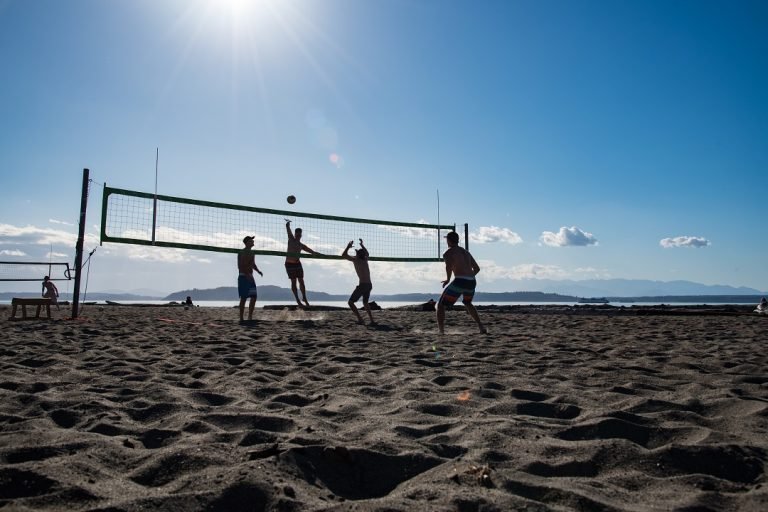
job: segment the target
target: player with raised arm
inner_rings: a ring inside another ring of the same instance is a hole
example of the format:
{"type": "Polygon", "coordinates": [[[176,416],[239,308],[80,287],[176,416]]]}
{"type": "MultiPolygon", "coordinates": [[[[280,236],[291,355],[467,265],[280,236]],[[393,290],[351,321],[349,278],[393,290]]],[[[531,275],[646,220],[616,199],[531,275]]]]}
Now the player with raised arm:
{"type": "Polygon", "coordinates": [[[368,262],[369,254],[363,243],[363,239],[359,239],[360,249],[355,249],[355,256],[353,257],[348,254],[349,249],[352,248],[353,241],[350,241],[341,255],[344,259],[352,262],[359,279],[359,283],[348,300],[348,304],[356,316],[359,324],[365,324],[355,304],[362,296],[363,306],[369,317],[371,326],[375,324],[369,304],[369,299],[372,286],[368,262]]]}
{"type": "Polygon", "coordinates": [[[299,307],[303,308],[310,306],[306,296],[306,292],[303,267],[300,260],[300,255],[302,250],[311,254],[320,254],[300,242],[303,232],[301,228],[296,228],[294,233],[290,229],[291,220],[286,220],[286,229],[288,240],[285,263],[286,272],[291,282],[291,289],[299,307]],[[299,301],[297,290],[297,281],[300,288],[304,304],[299,301]]]}

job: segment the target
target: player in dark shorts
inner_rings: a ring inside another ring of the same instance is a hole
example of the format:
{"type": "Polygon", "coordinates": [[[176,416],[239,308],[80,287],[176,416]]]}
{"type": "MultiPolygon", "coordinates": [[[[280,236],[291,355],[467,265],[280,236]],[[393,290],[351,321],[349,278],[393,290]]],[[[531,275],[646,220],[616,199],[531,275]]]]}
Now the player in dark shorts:
{"type": "Polygon", "coordinates": [[[351,240],[341,255],[344,259],[353,262],[357,274],[359,279],[359,283],[348,300],[348,304],[356,316],[359,324],[365,324],[355,304],[361,297],[363,302],[363,306],[369,317],[371,326],[375,324],[369,305],[369,299],[372,287],[368,262],[369,254],[363,243],[362,239],[360,239],[360,249],[356,249],[356,255],[353,257],[348,254],[349,249],[352,248],[353,243],[351,240]]]}
{"type": "Polygon", "coordinates": [[[443,255],[446,267],[447,278],[442,284],[445,288],[437,304],[436,312],[439,333],[444,335],[445,308],[446,304],[453,305],[460,295],[467,311],[477,324],[481,333],[487,333],[486,329],[480,320],[479,316],[472,302],[474,296],[476,285],[475,275],[480,271],[480,267],[470,253],[463,248],[459,246],[459,235],[455,232],[450,232],[445,237],[449,248],[443,255]],[[452,274],[456,277],[450,283],[452,274]]]}
{"type": "Polygon", "coordinates": [[[291,282],[291,289],[299,307],[310,307],[306,295],[306,289],[304,281],[304,273],[300,258],[300,254],[302,250],[311,254],[320,254],[300,242],[302,234],[302,228],[296,228],[295,233],[291,231],[290,225],[291,221],[286,221],[286,228],[288,239],[286,254],[285,266],[287,274],[291,282]],[[299,300],[297,286],[297,281],[301,291],[303,303],[299,300]]]}
{"type": "MultiPolygon", "coordinates": [[[[257,297],[257,289],[253,273],[254,271],[263,276],[262,272],[258,268],[255,262],[255,256],[252,250],[254,243],[254,236],[246,236],[243,240],[245,247],[238,252],[238,292],[240,299],[239,307],[240,321],[244,322],[244,310],[246,301],[250,298],[248,320],[253,321],[253,313],[257,297]]],[[[191,297],[187,299],[191,304],[191,297]]]]}

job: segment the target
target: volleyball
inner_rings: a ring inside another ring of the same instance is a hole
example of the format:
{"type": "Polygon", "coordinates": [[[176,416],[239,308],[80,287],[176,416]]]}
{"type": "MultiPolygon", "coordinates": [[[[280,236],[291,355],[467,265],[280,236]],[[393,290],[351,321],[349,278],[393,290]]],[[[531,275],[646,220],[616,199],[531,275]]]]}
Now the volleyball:
{"type": "Polygon", "coordinates": [[[287,198],[287,202],[290,204],[294,204],[296,201],[296,197],[293,195],[289,195],[287,198]]]}

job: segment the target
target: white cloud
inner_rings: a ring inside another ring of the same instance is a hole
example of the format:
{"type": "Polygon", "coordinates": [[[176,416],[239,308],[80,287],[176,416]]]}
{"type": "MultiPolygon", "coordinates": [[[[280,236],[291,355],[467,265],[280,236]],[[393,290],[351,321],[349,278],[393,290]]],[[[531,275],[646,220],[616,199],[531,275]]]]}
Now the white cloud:
{"type": "Polygon", "coordinates": [[[705,238],[692,236],[678,236],[673,238],[665,238],[660,241],[660,245],[665,248],[686,247],[700,248],[710,246],[711,242],[705,238]]]}
{"type": "Polygon", "coordinates": [[[138,260],[151,262],[172,263],[185,263],[192,262],[208,264],[212,261],[207,258],[202,258],[198,256],[191,251],[185,249],[171,248],[165,248],[146,246],[137,246],[131,245],[127,247],[127,258],[134,260],[138,260]]]}
{"type": "Polygon", "coordinates": [[[592,234],[584,231],[574,226],[569,228],[565,227],[561,227],[558,233],[546,231],[540,236],[540,240],[543,244],[554,247],[579,246],[584,246],[597,245],[598,241],[592,234]]]}
{"type": "Polygon", "coordinates": [[[19,250],[9,250],[5,249],[7,250],[0,250],[0,256],[9,256],[22,257],[28,255],[24,252],[19,250]]]}
{"type": "MultiPolygon", "coordinates": [[[[378,228],[389,232],[396,233],[407,238],[428,239],[436,239],[437,235],[437,231],[432,228],[420,228],[404,226],[397,226],[379,225],[378,228]]],[[[416,224],[427,224],[426,220],[420,219],[416,224]]]]}
{"type": "Polygon", "coordinates": [[[597,269],[593,267],[580,267],[573,270],[581,278],[604,279],[609,279],[613,276],[608,270],[604,269],[597,269]]]}
{"type": "Polygon", "coordinates": [[[69,226],[74,226],[74,224],[69,222],[59,220],[55,219],[49,219],[49,222],[53,224],[59,224],[69,226]]]}
{"type": "Polygon", "coordinates": [[[77,235],[69,232],[56,229],[46,228],[40,228],[32,226],[19,227],[7,224],[0,224],[0,241],[6,244],[21,245],[61,245],[74,247],[77,240],[77,235]]]}
{"type": "Polygon", "coordinates": [[[481,268],[480,274],[484,280],[491,281],[499,279],[527,279],[531,278],[542,279],[555,279],[567,277],[567,272],[562,268],[556,265],[546,265],[534,263],[521,264],[510,267],[505,267],[497,264],[493,261],[487,260],[482,260],[477,262],[481,268]]]}
{"type": "Polygon", "coordinates": [[[483,226],[476,231],[478,232],[470,233],[470,241],[479,244],[499,242],[507,243],[512,245],[522,243],[522,238],[516,233],[508,229],[494,226],[483,226]]]}

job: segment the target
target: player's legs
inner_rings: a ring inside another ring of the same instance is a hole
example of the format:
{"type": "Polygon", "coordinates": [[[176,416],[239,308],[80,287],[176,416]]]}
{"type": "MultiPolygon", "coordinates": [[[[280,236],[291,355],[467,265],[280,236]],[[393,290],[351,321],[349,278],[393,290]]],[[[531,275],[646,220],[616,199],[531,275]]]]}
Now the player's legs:
{"type": "Polygon", "coordinates": [[[367,284],[364,288],[362,297],[363,303],[364,308],[369,316],[370,324],[375,324],[371,311],[369,304],[370,293],[372,289],[372,284],[367,284]]]}
{"type": "Polygon", "coordinates": [[[477,324],[479,328],[480,333],[487,334],[487,330],[481,321],[478,314],[476,309],[471,302],[464,302],[465,307],[467,311],[477,324]]]}
{"type": "MultiPolygon", "coordinates": [[[[299,284],[304,304],[308,307],[310,306],[307,299],[306,294],[306,289],[303,277],[299,277],[301,278],[298,278],[299,284]]],[[[298,302],[298,298],[297,296],[297,300],[298,302]]]]}
{"type": "Polygon", "coordinates": [[[453,305],[463,293],[466,300],[468,290],[470,293],[470,303],[471,301],[471,291],[466,288],[467,285],[473,285],[473,283],[469,283],[464,279],[456,278],[445,288],[438,302],[436,309],[436,315],[438,326],[438,330],[440,334],[444,334],[444,327],[445,311],[446,305],[453,305]]]}
{"type": "Polygon", "coordinates": [[[444,334],[445,312],[445,306],[441,300],[436,307],[436,318],[438,326],[438,330],[439,334],[444,334]]]}
{"type": "Polygon", "coordinates": [[[301,305],[298,296],[297,282],[297,278],[293,277],[290,277],[291,285],[291,290],[294,296],[297,303],[297,304],[301,305]]]}
{"type": "Polygon", "coordinates": [[[436,309],[436,316],[439,334],[444,334],[445,312],[446,304],[450,305],[454,304],[458,296],[450,286],[445,289],[438,302],[436,309]]]}
{"type": "Polygon", "coordinates": [[[244,309],[246,300],[245,296],[240,298],[239,307],[239,312],[240,322],[244,321],[244,309]]]}
{"type": "Polygon", "coordinates": [[[357,318],[359,324],[364,324],[363,320],[355,304],[357,300],[361,297],[362,293],[361,287],[358,285],[354,290],[348,301],[349,306],[357,318]]]}
{"type": "Polygon", "coordinates": [[[472,303],[475,291],[473,281],[472,285],[464,289],[463,294],[463,303],[466,309],[470,316],[471,316],[478,326],[480,333],[487,333],[487,331],[480,319],[476,309],[472,303]]]}
{"type": "Polygon", "coordinates": [[[253,313],[255,306],[257,298],[256,296],[251,296],[250,298],[248,319],[250,322],[253,318],[253,313]]]}

